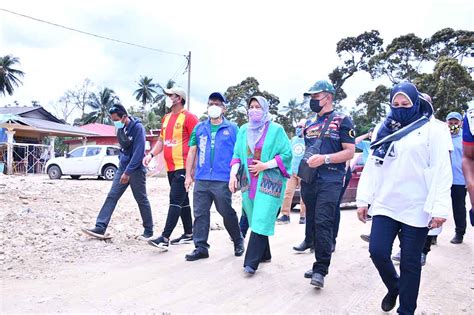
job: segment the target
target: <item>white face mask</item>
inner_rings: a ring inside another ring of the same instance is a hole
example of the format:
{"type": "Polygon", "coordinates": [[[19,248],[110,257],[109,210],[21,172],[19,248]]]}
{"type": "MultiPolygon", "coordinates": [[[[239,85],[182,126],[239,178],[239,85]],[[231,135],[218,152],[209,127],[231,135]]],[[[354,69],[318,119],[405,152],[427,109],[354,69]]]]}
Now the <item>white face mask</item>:
{"type": "Polygon", "coordinates": [[[173,106],[173,102],[170,97],[166,97],[165,100],[165,104],[166,108],[171,108],[173,106]]]}
{"type": "Polygon", "coordinates": [[[208,107],[208,114],[211,119],[215,119],[220,117],[222,115],[222,111],[223,111],[221,107],[216,105],[212,105],[208,107]]]}

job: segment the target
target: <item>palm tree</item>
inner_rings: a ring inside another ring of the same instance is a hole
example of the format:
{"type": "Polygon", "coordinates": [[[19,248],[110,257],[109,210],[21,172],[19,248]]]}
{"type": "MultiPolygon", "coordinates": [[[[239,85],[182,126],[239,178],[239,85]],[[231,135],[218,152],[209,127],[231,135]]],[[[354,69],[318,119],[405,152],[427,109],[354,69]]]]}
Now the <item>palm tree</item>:
{"type": "Polygon", "coordinates": [[[94,122],[105,124],[112,124],[109,113],[110,108],[115,104],[119,102],[119,98],[112,89],[107,88],[103,88],[98,94],[92,92],[89,106],[94,110],[87,114],[82,120],[82,124],[96,123],[94,122]]]}
{"type": "Polygon", "coordinates": [[[20,70],[12,68],[14,65],[20,63],[18,58],[11,55],[7,55],[0,58],[0,94],[6,95],[7,92],[9,95],[13,95],[14,86],[17,87],[22,83],[20,77],[24,77],[24,72],[20,70]]]}
{"type": "Polygon", "coordinates": [[[142,109],[144,112],[146,108],[146,104],[149,103],[153,102],[154,98],[154,97],[157,93],[158,92],[154,89],[157,87],[161,87],[157,84],[152,83],[153,79],[146,76],[140,78],[139,84],[139,88],[138,89],[134,91],[133,95],[135,95],[137,100],[141,102],[142,104],[142,109]]]}
{"type": "MultiPolygon", "coordinates": [[[[156,85],[159,87],[161,91],[157,93],[153,101],[153,103],[157,105],[157,108],[155,109],[155,113],[160,116],[163,117],[166,113],[165,99],[166,95],[164,93],[164,89],[160,84],[156,85]]],[[[171,79],[169,79],[165,87],[165,89],[172,89],[176,82],[171,79]]]]}
{"type": "Polygon", "coordinates": [[[304,113],[302,109],[302,104],[297,103],[296,99],[291,99],[288,104],[288,105],[282,107],[282,111],[288,118],[292,125],[293,125],[297,124],[300,119],[304,117],[304,113]]]}

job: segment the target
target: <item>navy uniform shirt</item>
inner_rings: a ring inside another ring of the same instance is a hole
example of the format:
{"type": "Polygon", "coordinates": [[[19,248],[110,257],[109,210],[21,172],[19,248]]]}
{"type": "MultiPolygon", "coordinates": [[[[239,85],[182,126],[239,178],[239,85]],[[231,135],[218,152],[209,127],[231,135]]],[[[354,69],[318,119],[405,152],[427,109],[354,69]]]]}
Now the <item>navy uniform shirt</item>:
{"type": "MultiPolygon", "coordinates": [[[[342,144],[345,143],[355,144],[355,133],[352,121],[349,117],[336,111],[334,117],[330,123],[326,132],[322,138],[322,142],[320,150],[321,155],[336,153],[343,150],[342,144]]],[[[305,144],[306,148],[312,146],[319,136],[324,126],[326,121],[332,112],[328,112],[320,117],[314,116],[307,120],[304,132],[305,144]]],[[[339,163],[324,164],[318,167],[317,180],[320,180],[328,182],[342,182],[346,172],[345,168],[346,164],[345,162],[339,163]]]]}

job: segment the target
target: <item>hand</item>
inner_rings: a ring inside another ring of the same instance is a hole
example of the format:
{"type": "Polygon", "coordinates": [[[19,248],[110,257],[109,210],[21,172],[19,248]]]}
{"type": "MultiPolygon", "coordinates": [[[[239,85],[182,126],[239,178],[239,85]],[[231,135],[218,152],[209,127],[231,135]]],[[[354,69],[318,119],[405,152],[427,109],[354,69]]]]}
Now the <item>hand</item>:
{"type": "Polygon", "coordinates": [[[129,183],[130,176],[125,173],[123,173],[120,179],[120,184],[124,185],[129,183]]]}
{"type": "Polygon", "coordinates": [[[307,161],[308,165],[312,168],[316,168],[322,165],[325,161],[324,162],[325,158],[324,155],[316,154],[314,155],[312,155],[307,161]]]}
{"type": "Polygon", "coordinates": [[[361,222],[366,223],[367,221],[368,211],[368,207],[359,207],[357,210],[357,214],[358,218],[361,222]]]}
{"type": "Polygon", "coordinates": [[[249,165],[248,170],[249,168],[249,172],[254,173],[254,176],[258,176],[260,172],[261,172],[267,169],[268,167],[266,164],[258,160],[254,160],[252,165],[249,165]]]}
{"type": "Polygon", "coordinates": [[[446,220],[446,219],[438,217],[433,217],[428,225],[429,228],[432,229],[441,227],[446,220]]]}
{"type": "Polygon", "coordinates": [[[192,186],[193,180],[192,176],[187,175],[185,181],[185,187],[187,192],[189,192],[190,187],[192,186]]]}
{"type": "Polygon", "coordinates": [[[237,190],[237,181],[236,174],[231,173],[229,182],[228,187],[229,185],[229,190],[233,193],[235,193],[237,190]]]}
{"type": "Polygon", "coordinates": [[[147,154],[144,158],[143,161],[143,165],[146,167],[148,167],[148,165],[152,159],[152,158],[151,154],[147,154]]]}

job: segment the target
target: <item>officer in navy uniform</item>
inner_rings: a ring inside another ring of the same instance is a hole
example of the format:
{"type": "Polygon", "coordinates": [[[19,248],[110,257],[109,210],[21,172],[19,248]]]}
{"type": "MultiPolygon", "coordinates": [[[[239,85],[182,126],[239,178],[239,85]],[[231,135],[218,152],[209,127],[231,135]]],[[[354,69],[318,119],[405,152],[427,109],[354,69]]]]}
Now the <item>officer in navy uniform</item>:
{"type": "Polygon", "coordinates": [[[333,85],[323,79],[315,83],[304,95],[310,98],[310,109],[317,114],[307,120],[304,133],[306,152],[310,151],[311,147],[319,137],[327,119],[331,118],[329,125],[321,140],[320,152],[311,156],[306,160],[309,167],[317,169],[311,180],[301,181],[301,194],[306,207],[306,223],[305,240],[293,249],[299,251],[314,247],[314,251],[316,260],[312,269],[305,273],[305,278],[311,278],[311,284],[318,288],[324,288],[324,278],[327,274],[331,259],[333,243],[333,231],[335,223],[335,213],[340,194],[343,187],[343,181],[346,171],[346,161],[353,159],[355,148],[355,133],[351,119],[346,115],[334,111],[333,106],[335,91],[333,85]]]}

